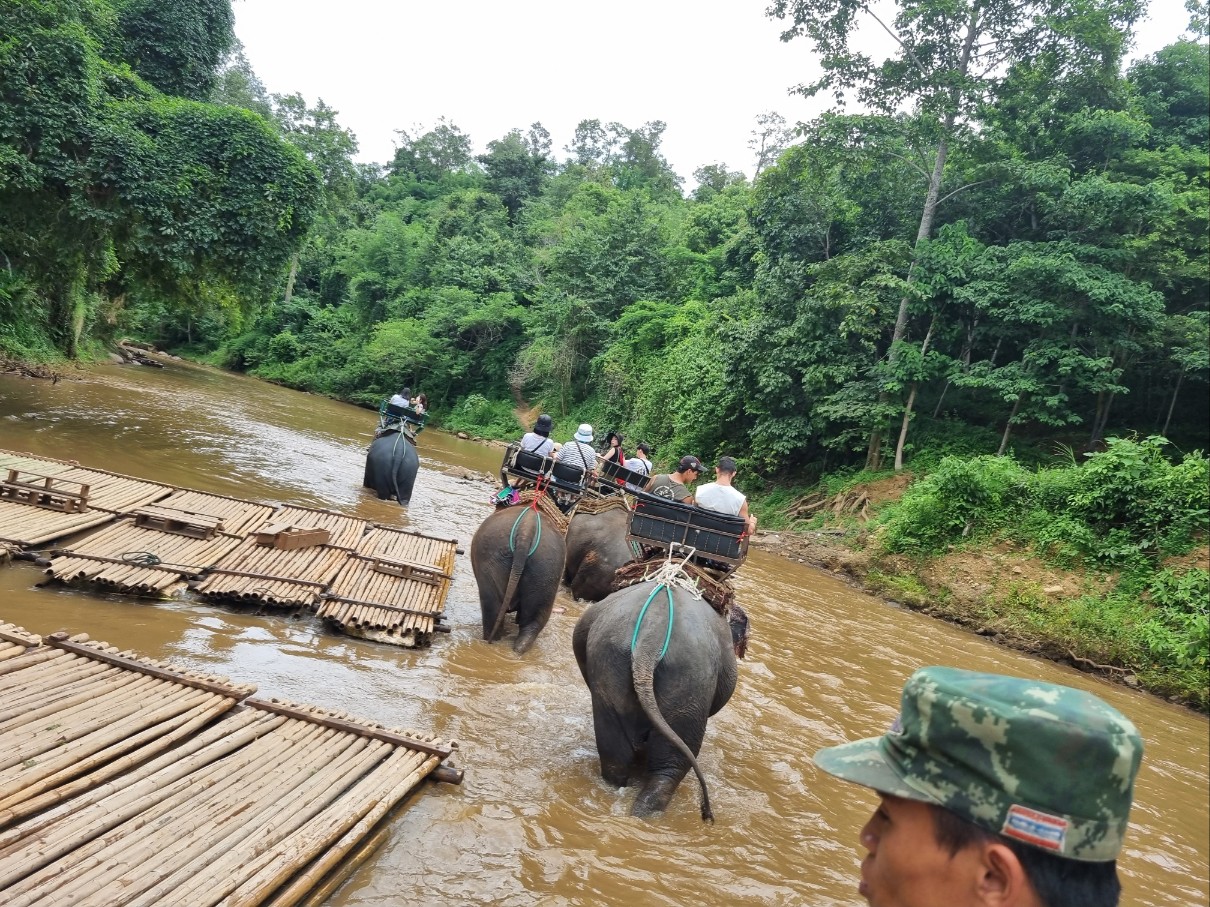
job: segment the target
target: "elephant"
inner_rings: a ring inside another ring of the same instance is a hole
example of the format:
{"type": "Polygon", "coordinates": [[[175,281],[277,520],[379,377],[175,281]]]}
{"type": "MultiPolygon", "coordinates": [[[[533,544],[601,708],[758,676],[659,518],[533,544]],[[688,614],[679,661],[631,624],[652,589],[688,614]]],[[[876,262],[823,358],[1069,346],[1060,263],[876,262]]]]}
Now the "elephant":
{"type": "Polygon", "coordinates": [[[615,571],[638,556],[631,543],[627,540],[629,512],[621,503],[594,513],[583,512],[577,508],[570,522],[566,537],[567,555],[564,571],[564,578],[576,598],[596,602],[610,594],[615,571]]]}
{"type": "Polygon", "coordinates": [[[704,737],[707,720],[726,704],[735,690],[738,672],[737,656],[743,657],[749,625],[742,609],[732,607],[730,618],[724,618],[707,602],[679,585],[650,580],[624,588],[586,609],[573,630],[573,651],[591,697],[601,775],[607,783],[620,787],[628,785],[631,769],[639,762],[644,774],[630,814],[645,817],[664,810],[690,767],[694,770],[701,788],[701,819],[713,821],[706,784],[696,760],[704,737]]]}
{"type": "Polygon", "coordinates": [[[419,466],[419,458],[414,443],[401,431],[388,431],[375,438],[367,453],[363,483],[364,487],[373,489],[380,499],[394,499],[405,506],[409,503],[419,466]]]}
{"type": "Polygon", "coordinates": [[[524,654],[532,645],[551,615],[565,559],[565,541],[561,530],[552,517],[534,506],[512,506],[498,509],[479,526],[472,540],[470,553],[472,566],[479,590],[484,639],[493,642],[501,630],[506,612],[516,611],[519,631],[512,649],[518,654],[524,654]]]}

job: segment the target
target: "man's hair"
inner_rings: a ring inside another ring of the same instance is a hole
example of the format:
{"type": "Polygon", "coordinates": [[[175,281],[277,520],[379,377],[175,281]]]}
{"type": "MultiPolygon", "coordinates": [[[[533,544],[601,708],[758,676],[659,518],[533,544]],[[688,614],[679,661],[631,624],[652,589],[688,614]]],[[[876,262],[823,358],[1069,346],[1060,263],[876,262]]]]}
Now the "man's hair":
{"type": "Polygon", "coordinates": [[[993,841],[1006,845],[1018,858],[1026,875],[1044,907],[1115,907],[1119,903],[1121,887],[1116,868],[1116,861],[1100,862],[1081,861],[1062,857],[1010,838],[995,834],[942,807],[929,804],[934,817],[935,838],[938,844],[953,856],[967,847],[993,841]]]}

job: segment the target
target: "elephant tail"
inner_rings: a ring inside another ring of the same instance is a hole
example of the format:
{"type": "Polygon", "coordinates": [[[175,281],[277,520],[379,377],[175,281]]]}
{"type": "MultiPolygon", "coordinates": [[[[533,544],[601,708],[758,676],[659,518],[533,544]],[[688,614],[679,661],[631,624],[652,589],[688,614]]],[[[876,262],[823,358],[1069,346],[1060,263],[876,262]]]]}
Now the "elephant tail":
{"type": "Polygon", "coordinates": [[[540,513],[535,509],[527,507],[522,510],[513,526],[509,538],[510,550],[513,558],[509,577],[493,629],[487,638],[487,642],[493,642],[500,632],[506,615],[510,608],[519,588],[521,578],[530,555],[536,550],[541,538],[542,524],[540,513]],[[532,512],[535,518],[532,524],[524,518],[532,512]]]}
{"type": "Polygon", "coordinates": [[[714,821],[705,779],[693,752],[667,722],[660,710],[654,691],[654,672],[666,649],[671,636],[673,613],[673,597],[671,588],[660,583],[655,588],[639,616],[632,642],[631,663],[634,688],[642,709],[654,727],[684,755],[696,775],[701,791],[701,816],[703,821],[714,821]],[[668,596],[667,627],[662,646],[658,651],[658,634],[651,632],[641,633],[643,619],[651,602],[662,590],[668,596]]]}

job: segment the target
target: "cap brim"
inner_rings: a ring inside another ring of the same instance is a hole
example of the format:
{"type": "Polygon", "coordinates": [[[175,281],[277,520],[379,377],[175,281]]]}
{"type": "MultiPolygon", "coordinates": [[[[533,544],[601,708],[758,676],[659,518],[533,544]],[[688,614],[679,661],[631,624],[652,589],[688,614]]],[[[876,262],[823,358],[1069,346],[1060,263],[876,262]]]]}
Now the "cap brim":
{"type": "Polygon", "coordinates": [[[883,749],[883,737],[874,737],[822,749],[815,753],[813,760],[818,767],[835,777],[867,787],[882,793],[913,800],[934,802],[931,798],[908,786],[894,770],[883,749]]]}

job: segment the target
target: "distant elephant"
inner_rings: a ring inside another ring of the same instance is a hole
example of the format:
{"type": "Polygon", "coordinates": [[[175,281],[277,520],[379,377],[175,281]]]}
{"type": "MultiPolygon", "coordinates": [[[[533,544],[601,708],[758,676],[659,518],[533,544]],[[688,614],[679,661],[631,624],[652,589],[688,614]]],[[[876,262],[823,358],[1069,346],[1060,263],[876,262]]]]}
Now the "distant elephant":
{"type": "Polygon", "coordinates": [[[591,514],[577,509],[572,518],[566,535],[567,555],[564,571],[564,579],[570,586],[573,594],[578,600],[599,601],[609,595],[616,570],[638,556],[631,543],[627,540],[629,513],[625,506],[620,504],[591,514]]]}
{"type": "Polygon", "coordinates": [[[403,432],[389,431],[374,439],[367,453],[363,483],[364,487],[373,489],[380,499],[394,499],[406,506],[410,500],[419,466],[419,458],[414,444],[403,432]]]}
{"type": "Polygon", "coordinates": [[[682,588],[652,580],[624,588],[586,609],[573,630],[573,651],[591,695],[597,747],[602,777],[612,785],[627,786],[632,766],[646,755],[642,783],[631,810],[635,816],[648,816],[665,809],[690,767],[701,784],[701,813],[703,820],[713,820],[705,780],[695,760],[703,741],[707,720],[727,703],[737,683],[737,654],[743,656],[749,622],[741,609],[734,609],[730,624],[710,604],[682,588]]]}
{"type": "Polygon", "coordinates": [[[502,629],[506,612],[516,611],[519,632],[513,646],[517,654],[526,653],[548,621],[558,589],[565,558],[565,542],[561,529],[552,517],[531,506],[512,506],[499,509],[485,519],[472,538],[470,557],[479,591],[484,639],[494,641],[502,629]]]}

